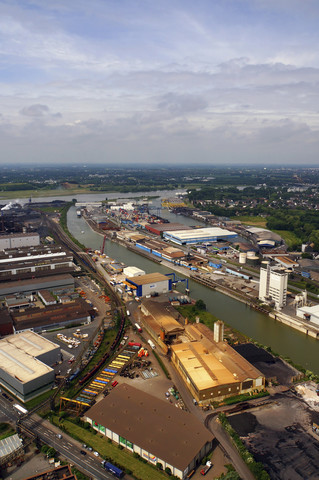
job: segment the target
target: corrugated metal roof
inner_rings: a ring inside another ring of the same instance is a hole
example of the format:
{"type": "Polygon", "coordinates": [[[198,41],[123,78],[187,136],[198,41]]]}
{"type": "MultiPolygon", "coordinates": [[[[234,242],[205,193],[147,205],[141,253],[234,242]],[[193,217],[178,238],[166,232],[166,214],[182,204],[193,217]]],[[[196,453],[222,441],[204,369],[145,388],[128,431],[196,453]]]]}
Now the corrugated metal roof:
{"type": "Polygon", "coordinates": [[[153,273],[149,274],[143,275],[136,277],[131,278],[133,279],[127,279],[128,281],[133,283],[137,285],[147,285],[145,284],[160,282],[165,281],[169,281],[168,277],[160,273],[153,273]]]}
{"type": "Polygon", "coordinates": [[[10,454],[21,447],[23,442],[21,441],[23,440],[19,438],[18,434],[15,434],[0,441],[0,458],[4,457],[10,454]]]}

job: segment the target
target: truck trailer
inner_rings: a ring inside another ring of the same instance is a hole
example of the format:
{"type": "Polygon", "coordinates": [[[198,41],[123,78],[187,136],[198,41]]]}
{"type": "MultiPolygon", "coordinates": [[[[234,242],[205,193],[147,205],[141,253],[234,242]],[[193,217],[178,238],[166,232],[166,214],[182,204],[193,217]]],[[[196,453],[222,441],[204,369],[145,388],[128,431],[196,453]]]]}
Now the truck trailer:
{"type": "Polygon", "coordinates": [[[104,460],[104,461],[101,462],[102,467],[106,470],[113,474],[114,476],[118,478],[122,478],[124,476],[124,472],[119,468],[109,462],[108,462],[104,460]]]}

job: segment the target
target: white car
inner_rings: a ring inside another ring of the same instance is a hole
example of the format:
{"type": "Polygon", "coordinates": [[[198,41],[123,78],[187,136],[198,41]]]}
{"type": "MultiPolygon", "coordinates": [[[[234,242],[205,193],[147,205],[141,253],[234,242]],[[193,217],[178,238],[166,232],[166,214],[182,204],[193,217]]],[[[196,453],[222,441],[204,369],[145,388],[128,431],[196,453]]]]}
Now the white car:
{"type": "Polygon", "coordinates": [[[94,451],[93,453],[97,458],[99,455],[100,454],[96,451],[94,451]]]}

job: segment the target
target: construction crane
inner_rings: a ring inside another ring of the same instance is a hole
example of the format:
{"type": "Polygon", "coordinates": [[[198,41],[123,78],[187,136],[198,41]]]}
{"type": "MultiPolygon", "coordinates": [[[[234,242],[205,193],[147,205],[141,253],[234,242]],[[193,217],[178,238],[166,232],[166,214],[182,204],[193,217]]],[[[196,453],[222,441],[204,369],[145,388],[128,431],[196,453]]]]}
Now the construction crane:
{"type": "Polygon", "coordinates": [[[103,242],[100,253],[101,253],[102,256],[104,253],[105,246],[106,240],[106,235],[104,235],[103,242]]]}

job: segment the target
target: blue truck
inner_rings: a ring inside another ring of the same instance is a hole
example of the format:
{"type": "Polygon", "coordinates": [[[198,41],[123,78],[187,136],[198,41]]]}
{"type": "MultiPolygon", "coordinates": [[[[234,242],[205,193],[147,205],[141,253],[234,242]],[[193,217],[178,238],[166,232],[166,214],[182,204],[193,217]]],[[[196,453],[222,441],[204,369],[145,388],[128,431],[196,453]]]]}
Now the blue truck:
{"type": "Polygon", "coordinates": [[[104,461],[101,462],[102,467],[111,473],[116,477],[118,478],[122,478],[124,476],[124,472],[119,468],[109,462],[108,462],[104,460],[104,461]]]}

